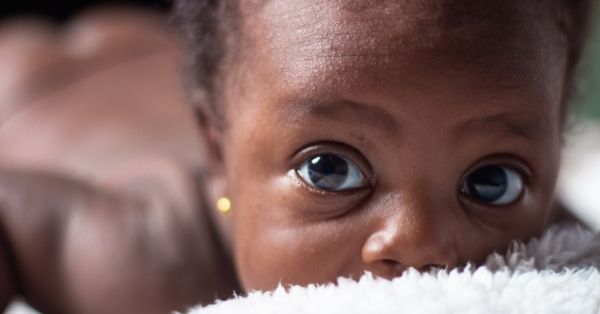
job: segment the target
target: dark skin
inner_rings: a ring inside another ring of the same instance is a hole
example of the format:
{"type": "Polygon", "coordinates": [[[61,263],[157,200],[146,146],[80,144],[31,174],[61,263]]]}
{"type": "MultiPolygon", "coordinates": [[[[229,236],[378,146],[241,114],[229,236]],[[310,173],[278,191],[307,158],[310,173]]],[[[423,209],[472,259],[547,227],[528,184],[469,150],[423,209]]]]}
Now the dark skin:
{"type": "Polygon", "coordinates": [[[564,47],[559,46],[560,35],[549,19],[542,20],[537,16],[546,9],[517,1],[492,5],[475,20],[464,22],[477,8],[457,10],[447,1],[415,2],[384,1],[374,5],[361,1],[334,2],[321,0],[317,3],[270,1],[247,19],[248,39],[256,49],[242,65],[241,90],[230,90],[227,112],[226,130],[223,135],[224,175],[234,208],[232,218],[233,250],[241,283],[248,290],[274,288],[278,282],[295,283],[332,282],[337,276],[358,276],[367,270],[387,279],[398,275],[407,268],[453,267],[470,262],[479,263],[493,250],[502,250],[512,239],[526,239],[539,233],[547,221],[558,164],[564,60],[564,47]],[[467,173],[485,165],[504,165],[520,171],[525,186],[520,196],[505,206],[488,205],[459,191],[467,173]],[[296,171],[304,161],[327,153],[343,155],[360,169],[366,182],[358,188],[336,192],[311,187],[296,171]]]}
{"type": "MultiPolygon", "coordinates": [[[[0,259],[16,261],[19,278],[3,290],[15,291],[19,282],[25,296],[46,313],[164,312],[214,297],[214,290],[232,291],[237,285],[216,274],[228,274],[227,263],[213,238],[217,235],[231,252],[243,291],[274,288],[279,282],[299,284],[331,282],[339,276],[359,277],[365,270],[383,278],[393,278],[408,268],[455,267],[469,262],[480,263],[491,252],[504,249],[513,240],[534,237],[548,224],[559,159],[566,64],[564,38],[552,17],[552,5],[514,0],[481,5],[464,3],[460,11],[444,0],[400,3],[396,1],[272,1],[257,6],[249,1],[242,4],[244,39],[250,48],[235,62],[236,76],[225,76],[222,107],[225,111],[225,129],[203,125],[209,170],[206,187],[196,187],[188,169],[174,169],[169,176],[152,174],[155,189],[140,195],[156,195],[157,210],[137,194],[100,192],[95,187],[46,175],[3,172],[1,177],[2,217],[3,235],[11,246],[0,259]],[[463,185],[475,171],[488,165],[509,173],[516,193],[501,205],[485,202],[464,191],[463,185]],[[325,156],[338,156],[355,172],[350,189],[328,190],[313,185],[302,170],[308,163],[325,156]],[[179,199],[158,192],[171,190],[205,191],[210,205],[222,194],[232,198],[232,214],[220,217],[212,207],[203,207],[192,192],[179,199]],[[47,199],[61,200],[48,211],[47,199]],[[219,227],[211,234],[211,225],[219,227]]],[[[15,270],[0,267],[0,272],[15,274],[15,270]]],[[[140,174],[130,174],[132,183],[140,174]]]]}

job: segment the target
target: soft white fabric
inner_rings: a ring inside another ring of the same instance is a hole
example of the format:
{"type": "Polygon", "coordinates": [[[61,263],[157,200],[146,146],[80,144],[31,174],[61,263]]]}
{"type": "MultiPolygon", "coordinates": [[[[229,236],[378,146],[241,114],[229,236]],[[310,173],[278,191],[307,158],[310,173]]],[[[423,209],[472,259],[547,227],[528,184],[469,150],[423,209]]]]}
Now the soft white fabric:
{"type": "Polygon", "coordinates": [[[272,292],[254,292],[245,297],[239,297],[202,308],[193,309],[188,314],[218,314],[287,313],[291,314],[328,313],[371,313],[375,314],[394,313],[600,313],[600,234],[595,234],[578,227],[565,226],[551,228],[538,240],[533,240],[526,244],[514,243],[505,255],[492,254],[484,265],[478,268],[468,267],[462,271],[454,270],[449,272],[441,270],[423,274],[411,269],[392,281],[374,278],[367,273],[358,281],[340,278],[336,284],[303,287],[295,286],[285,288],[281,287],[272,292]]]}

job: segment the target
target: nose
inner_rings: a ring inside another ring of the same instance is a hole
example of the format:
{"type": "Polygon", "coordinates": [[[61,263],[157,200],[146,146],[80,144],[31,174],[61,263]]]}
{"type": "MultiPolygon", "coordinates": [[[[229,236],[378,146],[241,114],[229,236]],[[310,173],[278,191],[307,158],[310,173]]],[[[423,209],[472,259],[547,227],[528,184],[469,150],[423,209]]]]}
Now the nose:
{"type": "Polygon", "coordinates": [[[452,227],[452,219],[449,215],[441,214],[431,207],[419,205],[419,202],[411,202],[393,209],[392,213],[380,218],[378,225],[368,237],[363,245],[361,255],[367,270],[380,277],[391,278],[398,276],[405,270],[412,267],[422,271],[426,271],[433,268],[452,268],[457,266],[458,259],[452,227]]]}

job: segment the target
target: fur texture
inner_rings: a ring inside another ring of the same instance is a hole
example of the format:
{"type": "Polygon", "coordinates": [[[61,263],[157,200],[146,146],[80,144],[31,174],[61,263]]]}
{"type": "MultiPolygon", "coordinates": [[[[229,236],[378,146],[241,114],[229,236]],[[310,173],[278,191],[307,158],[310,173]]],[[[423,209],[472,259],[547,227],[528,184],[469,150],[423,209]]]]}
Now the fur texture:
{"type": "Polygon", "coordinates": [[[483,266],[478,267],[468,266],[461,270],[438,270],[427,273],[420,273],[413,269],[407,271],[402,276],[390,281],[373,277],[369,272],[357,281],[339,278],[336,284],[282,287],[270,292],[253,292],[244,297],[239,297],[190,310],[187,314],[287,313],[291,314],[326,313],[372,313],[376,314],[391,313],[600,313],[600,235],[575,226],[555,226],[547,231],[541,238],[533,240],[526,244],[513,243],[506,254],[491,254],[483,266]]]}

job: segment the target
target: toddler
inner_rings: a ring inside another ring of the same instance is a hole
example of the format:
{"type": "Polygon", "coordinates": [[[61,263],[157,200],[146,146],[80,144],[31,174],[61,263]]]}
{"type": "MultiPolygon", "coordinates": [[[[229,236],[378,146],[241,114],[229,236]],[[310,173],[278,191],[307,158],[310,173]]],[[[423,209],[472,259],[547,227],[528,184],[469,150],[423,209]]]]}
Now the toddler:
{"type": "Polygon", "coordinates": [[[368,270],[378,277],[394,278],[410,267],[423,271],[481,263],[491,252],[504,250],[512,240],[536,237],[551,221],[561,140],[576,65],[583,45],[591,0],[427,0],[421,1],[315,0],[232,0],[216,1],[180,0],[176,2],[177,15],[189,46],[191,80],[189,91],[200,121],[209,166],[193,174],[181,174],[176,181],[193,188],[191,202],[171,202],[149,195],[147,199],[98,188],[51,175],[3,171],[0,176],[0,279],[0,303],[19,293],[45,313],[163,313],[243,291],[271,289],[280,284],[328,283],[340,276],[357,277],[368,270]]]}

